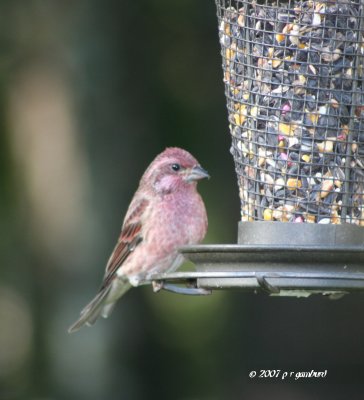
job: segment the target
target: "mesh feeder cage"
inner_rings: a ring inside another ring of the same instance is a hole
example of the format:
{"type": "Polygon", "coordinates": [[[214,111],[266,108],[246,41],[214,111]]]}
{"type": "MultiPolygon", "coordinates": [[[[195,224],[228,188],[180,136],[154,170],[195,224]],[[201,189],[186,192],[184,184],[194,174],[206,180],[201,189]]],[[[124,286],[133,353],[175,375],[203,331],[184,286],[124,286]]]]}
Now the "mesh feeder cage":
{"type": "Polygon", "coordinates": [[[189,275],[182,273],[170,274],[166,281],[190,283],[197,286],[196,293],[215,288],[239,287],[249,289],[263,288],[271,293],[290,294],[305,294],[314,292],[336,294],[364,288],[364,87],[363,0],[295,1],[216,0],[219,34],[229,125],[232,141],[231,152],[234,158],[241,202],[241,221],[239,225],[238,245],[195,246],[183,249],[182,253],[196,264],[197,272],[189,275]]]}

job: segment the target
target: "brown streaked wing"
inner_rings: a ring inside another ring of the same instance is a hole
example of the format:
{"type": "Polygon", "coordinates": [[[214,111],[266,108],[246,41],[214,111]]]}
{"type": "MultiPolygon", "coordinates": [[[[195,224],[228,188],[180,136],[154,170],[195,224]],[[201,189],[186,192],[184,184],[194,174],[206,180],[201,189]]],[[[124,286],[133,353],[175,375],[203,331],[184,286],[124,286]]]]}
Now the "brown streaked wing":
{"type": "Polygon", "coordinates": [[[141,231],[142,227],[140,217],[148,206],[149,202],[143,198],[132,211],[124,223],[120,236],[106,267],[104,279],[102,284],[102,288],[105,288],[111,281],[114,277],[116,272],[129,255],[142,240],[141,231]]]}

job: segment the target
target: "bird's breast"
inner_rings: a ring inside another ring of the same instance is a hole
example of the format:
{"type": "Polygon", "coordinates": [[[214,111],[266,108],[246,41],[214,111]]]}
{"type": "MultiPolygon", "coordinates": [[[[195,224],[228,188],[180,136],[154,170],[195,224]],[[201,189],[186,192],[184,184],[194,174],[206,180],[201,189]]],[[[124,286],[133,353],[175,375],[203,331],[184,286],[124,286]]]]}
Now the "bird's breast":
{"type": "Polygon", "coordinates": [[[195,244],[201,241],[205,236],[207,228],[207,218],[204,204],[199,194],[195,191],[183,196],[178,194],[169,196],[169,198],[165,201],[164,206],[159,209],[159,215],[157,219],[160,223],[160,229],[164,232],[166,247],[179,247],[183,245],[195,244]]]}

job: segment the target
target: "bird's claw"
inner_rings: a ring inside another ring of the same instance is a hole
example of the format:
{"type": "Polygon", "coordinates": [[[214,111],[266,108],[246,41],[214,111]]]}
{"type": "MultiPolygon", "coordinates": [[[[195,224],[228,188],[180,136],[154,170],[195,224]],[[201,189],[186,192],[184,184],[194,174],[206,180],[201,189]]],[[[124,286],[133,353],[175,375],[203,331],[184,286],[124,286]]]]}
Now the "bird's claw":
{"type": "Polygon", "coordinates": [[[163,289],[164,283],[163,281],[152,281],[152,286],[154,294],[155,293],[157,293],[163,289]]]}
{"type": "Polygon", "coordinates": [[[278,294],[280,291],[280,289],[271,284],[267,281],[265,276],[259,274],[259,276],[257,273],[256,278],[259,285],[262,289],[270,294],[278,294]]]}

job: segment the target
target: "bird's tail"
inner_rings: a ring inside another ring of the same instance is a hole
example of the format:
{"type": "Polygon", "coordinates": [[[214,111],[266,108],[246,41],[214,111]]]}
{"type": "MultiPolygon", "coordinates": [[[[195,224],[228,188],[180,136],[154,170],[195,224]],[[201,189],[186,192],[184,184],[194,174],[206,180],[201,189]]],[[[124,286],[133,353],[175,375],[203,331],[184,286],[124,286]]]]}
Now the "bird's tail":
{"type": "Polygon", "coordinates": [[[131,286],[129,282],[124,281],[120,284],[119,282],[117,289],[111,284],[101,289],[94,299],[83,308],[80,314],[80,318],[68,329],[69,334],[77,331],[85,325],[92,326],[100,316],[107,318],[110,314],[115,304],[116,300],[124,294],[131,286]],[[115,297],[112,293],[117,291],[117,295],[115,297]]]}

